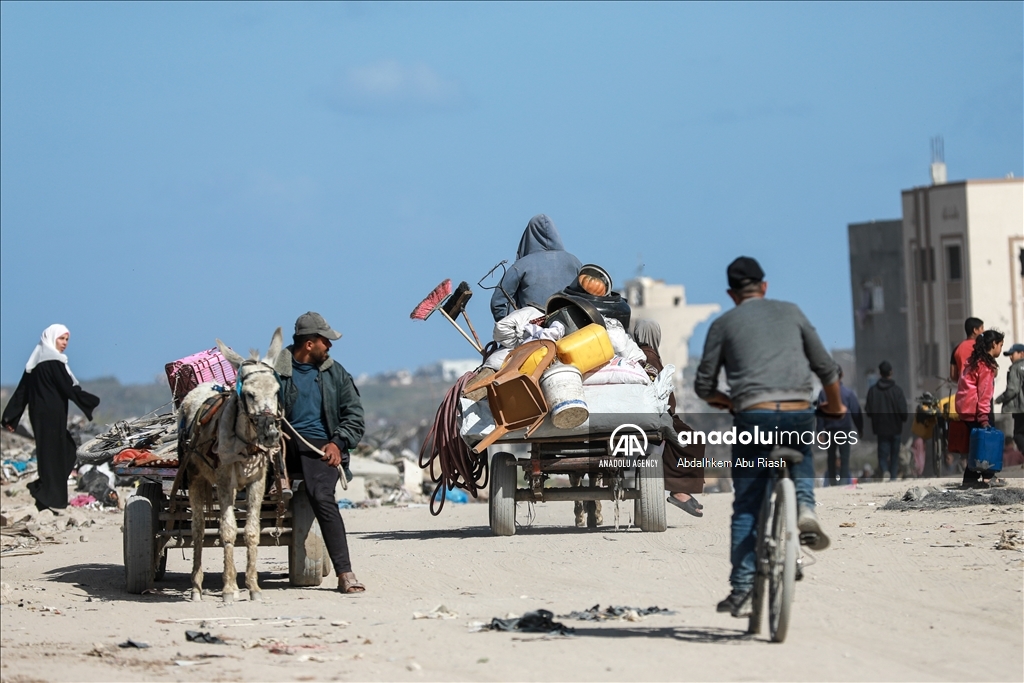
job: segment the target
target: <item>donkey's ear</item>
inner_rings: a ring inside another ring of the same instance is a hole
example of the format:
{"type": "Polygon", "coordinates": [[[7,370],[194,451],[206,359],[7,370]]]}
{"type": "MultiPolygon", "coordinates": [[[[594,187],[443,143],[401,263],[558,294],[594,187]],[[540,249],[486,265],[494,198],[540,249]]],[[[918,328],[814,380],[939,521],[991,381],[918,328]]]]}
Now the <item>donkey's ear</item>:
{"type": "Polygon", "coordinates": [[[264,360],[264,362],[272,367],[274,366],[283,346],[283,339],[282,328],[278,327],[273,334],[267,354],[264,360]]]}
{"type": "Polygon", "coordinates": [[[220,339],[216,339],[217,346],[221,353],[236,370],[244,363],[244,358],[225,345],[220,339]]]}

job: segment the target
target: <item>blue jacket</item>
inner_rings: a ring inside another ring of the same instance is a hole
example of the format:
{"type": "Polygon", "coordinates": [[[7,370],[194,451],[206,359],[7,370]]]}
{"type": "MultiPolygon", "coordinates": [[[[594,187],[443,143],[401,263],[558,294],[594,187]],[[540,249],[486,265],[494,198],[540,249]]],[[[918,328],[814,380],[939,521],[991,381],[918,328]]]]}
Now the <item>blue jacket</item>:
{"type": "Polygon", "coordinates": [[[501,287],[494,290],[490,303],[491,311],[495,321],[501,320],[514,310],[502,290],[512,297],[516,308],[532,305],[543,310],[548,298],[571,284],[578,274],[582,264],[575,256],[565,250],[559,234],[553,222],[543,213],[530,219],[521,239],[515,263],[510,267],[501,281],[501,287]]]}
{"type": "MultiPolygon", "coordinates": [[[[863,433],[863,413],[855,392],[851,389],[840,383],[841,402],[847,407],[847,414],[840,420],[823,418],[819,416],[817,420],[817,431],[835,432],[840,431],[850,431],[856,426],[857,433],[863,433]]],[[[822,406],[827,400],[824,390],[820,390],[817,403],[822,406]]]]}

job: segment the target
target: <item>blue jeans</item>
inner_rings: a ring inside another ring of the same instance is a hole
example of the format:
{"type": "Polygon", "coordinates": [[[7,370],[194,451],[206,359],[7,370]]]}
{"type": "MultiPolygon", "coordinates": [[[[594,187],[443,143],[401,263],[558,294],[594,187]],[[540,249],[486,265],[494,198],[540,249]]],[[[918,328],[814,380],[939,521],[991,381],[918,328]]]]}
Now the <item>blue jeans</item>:
{"type": "Polygon", "coordinates": [[[753,410],[735,414],[734,423],[737,434],[758,432],[758,443],[741,444],[739,440],[732,447],[733,462],[732,473],[734,492],[733,514],[731,524],[731,565],[730,583],[734,590],[746,591],[752,588],[756,571],[756,539],[757,519],[770,482],[770,468],[758,458],[768,459],[778,442],[803,453],[804,459],[792,470],[798,506],[814,507],[814,471],[812,445],[815,431],[815,417],[813,411],[787,411],[753,410]],[[776,431],[797,431],[800,435],[799,443],[789,439],[776,439],[776,431]],[[767,432],[771,432],[770,444],[763,444],[767,432]]]}
{"type": "Polygon", "coordinates": [[[892,480],[897,479],[900,462],[900,454],[901,439],[899,435],[893,436],[877,436],[877,444],[879,467],[879,477],[881,478],[884,472],[888,471],[892,480]]]}

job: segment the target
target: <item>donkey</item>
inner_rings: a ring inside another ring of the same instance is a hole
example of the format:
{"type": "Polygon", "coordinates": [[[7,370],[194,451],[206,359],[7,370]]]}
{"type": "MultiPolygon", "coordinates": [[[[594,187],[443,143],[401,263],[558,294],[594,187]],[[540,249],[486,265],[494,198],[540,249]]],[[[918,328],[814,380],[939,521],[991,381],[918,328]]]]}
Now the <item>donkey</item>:
{"type": "Polygon", "coordinates": [[[268,466],[280,447],[282,413],[278,400],[279,386],[273,367],[283,345],[281,327],[273,335],[267,355],[261,361],[256,351],[247,361],[217,339],[218,349],[237,371],[235,389],[226,391],[211,383],[200,384],[183,399],[181,410],[181,443],[179,456],[188,478],[188,492],[192,515],[193,560],[191,597],[193,601],[202,601],[202,552],[205,529],[205,507],[211,503],[214,484],[220,509],[220,540],[224,551],[223,602],[232,602],[238,597],[237,576],[233,553],[238,532],[234,508],[238,490],[245,488],[248,511],[244,530],[247,558],[245,579],[251,601],[263,600],[257,577],[257,552],[260,535],[260,512],[264,497],[268,466]]]}

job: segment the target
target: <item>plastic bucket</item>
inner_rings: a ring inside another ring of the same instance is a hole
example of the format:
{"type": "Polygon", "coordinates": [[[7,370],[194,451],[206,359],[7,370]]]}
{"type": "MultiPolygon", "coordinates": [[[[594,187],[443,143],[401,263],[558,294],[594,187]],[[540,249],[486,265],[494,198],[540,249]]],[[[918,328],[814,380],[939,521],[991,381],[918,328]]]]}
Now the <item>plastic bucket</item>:
{"type": "Polygon", "coordinates": [[[549,407],[552,422],[558,429],[572,429],[584,423],[589,418],[589,411],[585,398],[580,370],[573,365],[557,363],[551,366],[540,378],[540,387],[549,407]]]}
{"type": "Polygon", "coordinates": [[[1002,471],[1003,462],[1004,435],[1000,430],[990,427],[985,429],[976,428],[971,430],[970,437],[970,445],[968,465],[971,469],[981,471],[1002,471]]]}

